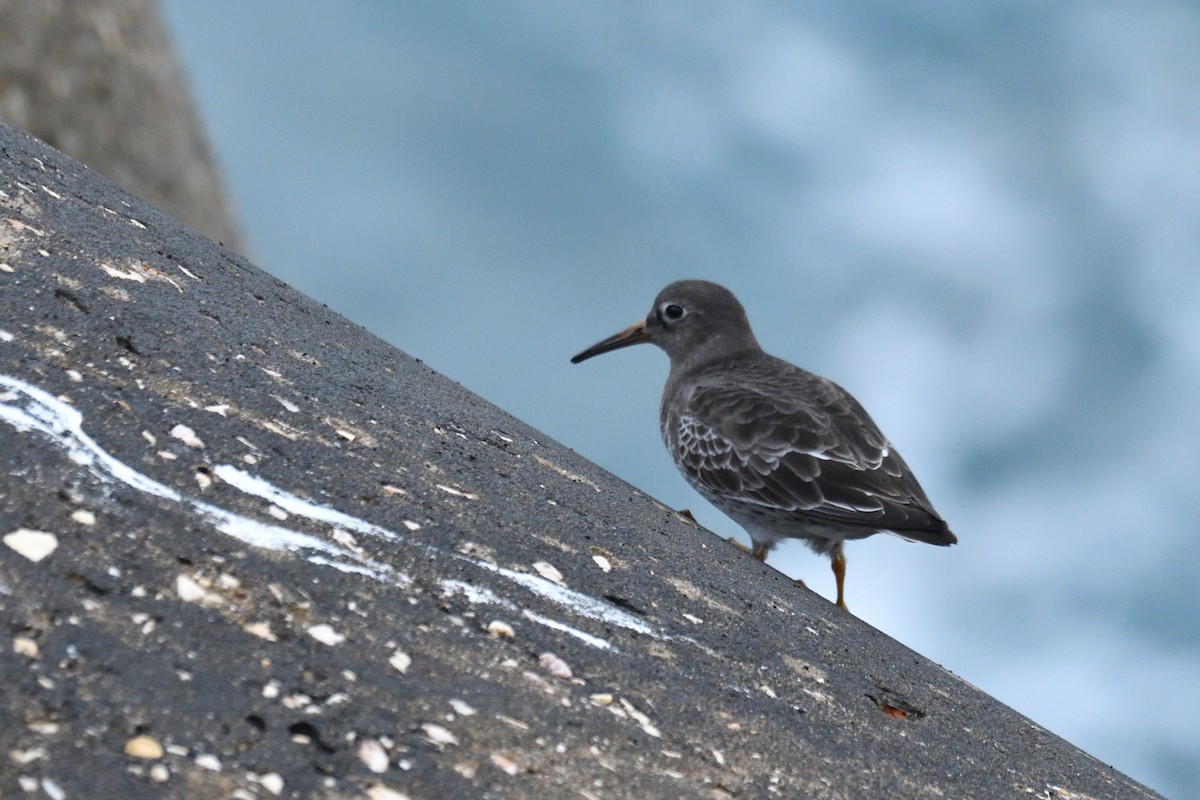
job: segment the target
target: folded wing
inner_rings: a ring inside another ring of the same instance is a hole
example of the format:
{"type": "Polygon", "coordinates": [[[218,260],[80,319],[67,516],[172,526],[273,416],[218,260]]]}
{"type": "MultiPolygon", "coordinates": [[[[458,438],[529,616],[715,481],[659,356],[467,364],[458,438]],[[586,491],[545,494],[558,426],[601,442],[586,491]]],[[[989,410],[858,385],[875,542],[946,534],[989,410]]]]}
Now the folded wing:
{"type": "Polygon", "coordinates": [[[682,466],[703,488],[750,503],[838,523],[892,531],[904,537],[937,544],[950,544],[955,540],[906,465],[861,406],[842,387],[794,367],[794,382],[783,375],[784,386],[765,386],[759,381],[696,383],[673,429],[664,431],[682,466]]]}

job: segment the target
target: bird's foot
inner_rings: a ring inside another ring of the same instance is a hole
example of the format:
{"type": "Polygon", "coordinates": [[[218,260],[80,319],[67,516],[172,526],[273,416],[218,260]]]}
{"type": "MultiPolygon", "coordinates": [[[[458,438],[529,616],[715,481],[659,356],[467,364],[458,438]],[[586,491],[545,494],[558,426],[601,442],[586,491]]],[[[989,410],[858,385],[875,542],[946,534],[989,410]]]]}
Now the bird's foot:
{"type": "Polygon", "coordinates": [[[748,554],[754,555],[754,551],[749,547],[738,541],[736,537],[731,536],[726,539],[727,543],[748,554]]]}
{"type": "Polygon", "coordinates": [[[768,554],[768,547],[755,542],[750,548],[743,544],[734,537],[729,537],[725,540],[735,547],[751,555],[758,560],[765,562],[768,554]]]}

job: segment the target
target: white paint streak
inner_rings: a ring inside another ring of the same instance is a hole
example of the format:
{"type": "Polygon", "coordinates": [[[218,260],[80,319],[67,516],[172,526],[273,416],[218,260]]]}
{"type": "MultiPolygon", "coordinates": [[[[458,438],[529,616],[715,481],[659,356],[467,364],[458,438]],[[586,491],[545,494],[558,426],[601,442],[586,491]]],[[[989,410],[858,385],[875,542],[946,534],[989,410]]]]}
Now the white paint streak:
{"type": "Polygon", "coordinates": [[[538,615],[528,610],[523,610],[523,616],[543,626],[569,634],[599,649],[605,650],[610,649],[617,650],[611,643],[603,639],[566,625],[556,620],[538,615]]]}
{"type": "Polygon", "coordinates": [[[526,618],[541,625],[570,635],[598,649],[618,651],[610,642],[577,629],[559,621],[538,615],[531,611],[518,609],[515,604],[485,588],[476,586],[468,582],[454,579],[442,579],[441,584],[444,595],[462,594],[472,604],[494,605],[507,610],[518,611],[526,618]]]}
{"type": "Polygon", "coordinates": [[[510,609],[515,609],[515,605],[486,588],[476,586],[467,582],[455,579],[443,579],[440,583],[444,595],[462,594],[470,602],[474,604],[481,604],[494,605],[510,609]]]}
{"type": "Polygon", "coordinates": [[[245,493],[262,498],[292,514],[361,533],[390,540],[398,538],[396,533],[353,516],[300,498],[260,478],[231,465],[218,465],[213,472],[225,482],[245,493]]]}
{"type": "MultiPolygon", "coordinates": [[[[635,616],[608,603],[558,585],[546,578],[505,568],[459,554],[446,554],[431,545],[402,537],[394,532],[342,512],[301,499],[260,478],[230,465],[218,465],[213,472],[223,480],[244,492],[262,498],[294,514],[347,529],[391,540],[402,539],[444,557],[448,555],[499,575],[562,607],[566,608],[581,616],[661,639],[669,638],[635,616]]],[[[517,609],[516,605],[485,589],[460,581],[442,581],[444,590],[463,594],[472,602],[517,609]]],[[[529,618],[544,625],[576,635],[583,633],[560,623],[551,624],[545,618],[534,615],[529,618]]],[[[587,634],[582,634],[581,638],[597,639],[587,634]]]]}
{"type": "Polygon", "coordinates": [[[230,512],[208,503],[189,497],[132,469],[108,453],[82,429],[83,419],[80,412],[41,389],[14,378],[0,375],[0,418],[19,430],[39,434],[53,441],[75,463],[88,469],[98,478],[109,483],[122,483],[142,493],[189,506],[201,515],[219,531],[254,546],[272,550],[307,553],[310,561],[348,572],[367,574],[379,580],[399,580],[406,585],[410,579],[382,565],[310,535],[264,523],[230,512]]]}
{"type": "Polygon", "coordinates": [[[87,467],[100,476],[122,482],[141,492],[176,502],[183,500],[179,493],[133,470],[107,453],[82,430],[82,415],[72,407],[36,387],[6,376],[0,376],[0,386],[7,390],[0,397],[0,418],[19,430],[38,433],[54,441],[77,464],[87,467]]]}
{"type": "MultiPolygon", "coordinates": [[[[38,388],[9,376],[0,375],[0,419],[21,431],[37,433],[53,441],[72,460],[106,482],[122,483],[140,492],[193,508],[219,531],[259,548],[300,553],[310,563],[403,586],[413,583],[410,577],[353,551],[310,535],[242,516],[181,493],[138,472],[112,456],[82,430],[83,417],[76,409],[38,388]]],[[[402,541],[443,558],[453,558],[493,573],[578,616],[666,641],[673,638],[637,617],[609,603],[559,585],[543,577],[510,569],[455,553],[448,553],[427,543],[411,539],[357,517],[305,500],[231,465],[217,465],[213,472],[231,487],[314,522],[334,526],[391,541],[402,541]]],[[[570,635],[598,649],[616,649],[611,643],[561,622],[532,612],[490,590],[462,581],[447,579],[440,582],[445,593],[461,593],[470,601],[517,611],[533,622],[570,635]]],[[[406,528],[420,527],[405,521],[406,528]]]]}
{"type": "Polygon", "coordinates": [[[487,570],[495,572],[528,589],[532,592],[556,604],[570,609],[579,615],[598,621],[614,625],[657,638],[669,638],[657,631],[635,616],[622,610],[611,604],[573,590],[558,585],[542,577],[505,568],[487,562],[471,560],[479,566],[487,570]]]}

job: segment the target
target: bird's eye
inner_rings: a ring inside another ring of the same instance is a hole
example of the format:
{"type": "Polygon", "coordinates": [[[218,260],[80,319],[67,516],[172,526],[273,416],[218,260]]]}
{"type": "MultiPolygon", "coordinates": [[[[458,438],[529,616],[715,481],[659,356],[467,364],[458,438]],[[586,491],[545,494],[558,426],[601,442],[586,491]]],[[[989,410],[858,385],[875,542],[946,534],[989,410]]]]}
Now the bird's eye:
{"type": "Polygon", "coordinates": [[[661,306],[660,313],[665,320],[672,321],[677,321],[683,318],[687,311],[681,306],[677,304],[672,304],[668,303],[661,306]]]}

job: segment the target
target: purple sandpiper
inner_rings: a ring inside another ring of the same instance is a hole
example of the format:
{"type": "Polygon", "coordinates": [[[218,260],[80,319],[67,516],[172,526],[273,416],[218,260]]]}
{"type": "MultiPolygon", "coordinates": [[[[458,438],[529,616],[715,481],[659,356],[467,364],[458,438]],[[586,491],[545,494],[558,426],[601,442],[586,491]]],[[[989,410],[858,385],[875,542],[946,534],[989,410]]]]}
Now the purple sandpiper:
{"type": "Polygon", "coordinates": [[[670,358],[670,370],[661,402],[660,429],[666,448],[690,485],[748,532],[753,543],[751,553],[762,562],[779,539],[800,538],[815,552],[830,556],[837,586],[837,604],[845,610],[843,542],[887,531],[908,540],[946,546],[957,541],[901,457],[860,404],[840,385],[763,352],[754,335],[742,305],[730,291],[712,282],[689,280],[672,283],[658,295],[647,318],[572,357],[572,364],[621,347],[647,342],[660,346],[670,358]]]}

